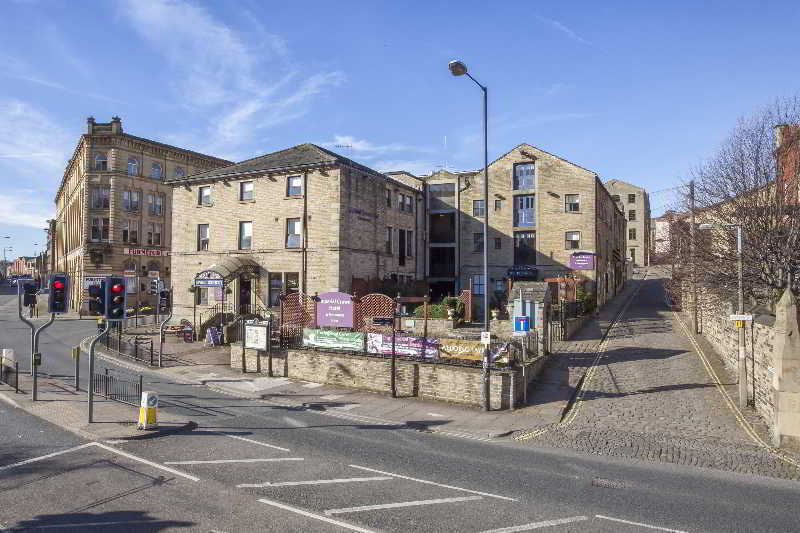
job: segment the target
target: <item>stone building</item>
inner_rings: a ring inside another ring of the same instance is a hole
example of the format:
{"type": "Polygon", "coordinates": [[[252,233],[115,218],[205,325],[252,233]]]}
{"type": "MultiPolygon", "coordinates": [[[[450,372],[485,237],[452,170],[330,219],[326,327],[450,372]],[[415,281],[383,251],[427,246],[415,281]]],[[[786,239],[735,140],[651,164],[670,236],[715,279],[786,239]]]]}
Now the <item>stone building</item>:
{"type": "Polygon", "coordinates": [[[626,257],[635,265],[649,265],[651,250],[651,216],[649,196],[645,189],[620,180],[615,179],[606,182],[606,188],[611,193],[614,200],[625,214],[627,219],[627,232],[626,257]]]}
{"type": "Polygon", "coordinates": [[[455,172],[441,171],[425,176],[429,243],[428,278],[434,299],[470,287],[480,307],[487,284],[483,277],[483,217],[489,215],[488,255],[489,287],[492,296],[506,293],[509,279],[543,280],[564,276],[585,278],[600,307],[617,293],[624,283],[624,235],[626,221],[596,173],[528,144],[521,144],[488,165],[489,205],[484,205],[483,186],[483,171],[455,172]]]}
{"type": "Polygon", "coordinates": [[[10,265],[8,269],[8,276],[29,276],[34,277],[36,273],[36,256],[20,256],[10,262],[10,265]]]}
{"type": "Polygon", "coordinates": [[[121,118],[113,117],[110,123],[97,123],[91,116],[87,120],[87,131],[79,139],[73,155],[68,162],[55,198],[56,210],[55,241],[55,270],[71,274],[70,299],[72,308],[86,310],[84,299],[86,285],[94,278],[114,274],[127,276],[129,297],[134,303],[148,301],[145,291],[149,275],[170,281],[171,213],[171,187],[163,183],[166,178],[187,175],[230,164],[228,161],[124,133],[121,118]]]}
{"type": "Polygon", "coordinates": [[[350,292],[354,278],[369,280],[393,279],[405,283],[425,278],[424,215],[422,209],[422,181],[408,173],[390,177],[313,144],[304,144],[210,171],[170,179],[174,217],[181,222],[172,227],[172,267],[175,319],[187,318],[199,324],[218,312],[232,313],[253,312],[278,305],[280,293],[298,291],[308,294],[336,291],[350,292]]]}

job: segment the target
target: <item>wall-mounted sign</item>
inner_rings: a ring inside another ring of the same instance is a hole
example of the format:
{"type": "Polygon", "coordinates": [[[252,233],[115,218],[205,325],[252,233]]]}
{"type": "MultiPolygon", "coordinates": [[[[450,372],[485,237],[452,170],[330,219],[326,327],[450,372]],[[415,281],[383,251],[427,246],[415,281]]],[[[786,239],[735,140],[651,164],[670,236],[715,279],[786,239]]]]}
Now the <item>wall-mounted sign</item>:
{"type": "Polygon", "coordinates": [[[364,348],[364,334],[359,332],[303,328],[303,346],[306,347],[361,352],[364,348]]]}
{"type": "Polygon", "coordinates": [[[508,276],[513,279],[523,279],[536,280],[537,276],[537,268],[532,266],[526,265],[514,265],[509,268],[507,272],[508,276]]]}
{"type": "Polygon", "coordinates": [[[591,253],[577,253],[579,254],[574,254],[569,257],[569,268],[576,270],[593,270],[595,267],[595,255],[591,253]]]}
{"type": "Polygon", "coordinates": [[[221,279],[200,279],[196,278],[194,281],[194,287],[223,287],[225,282],[221,279]]]}
{"type": "Polygon", "coordinates": [[[318,326],[353,328],[353,303],[352,296],[348,294],[339,292],[329,292],[319,294],[316,308],[317,310],[316,317],[318,326]]]}
{"type": "Polygon", "coordinates": [[[123,255],[148,256],[153,256],[157,257],[169,255],[169,251],[155,249],[133,248],[123,248],[123,255]]]}
{"type": "MultiPolygon", "coordinates": [[[[406,336],[395,336],[394,348],[396,354],[409,356],[424,357],[428,359],[432,359],[437,358],[439,343],[437,339],[429,338],[406,336]]],[[[387,355],[392,354],[392,335],[377,333],[367,333],[367,349],[368,353],[387,355]]]]}
{"type": "Polygon", "coordinates": [[[267,326],[259,324],[245,324],[245,348],[261,350],[266,351],[268,347],[267,344],[268,340],[267,333],[267,326]]]}
{"type": "Polygon", "coordinates": [[[104,276],[84,276],[83,281],[83,289],[87,289],[91,286],[98,286],[107,278],[104,276]]]}

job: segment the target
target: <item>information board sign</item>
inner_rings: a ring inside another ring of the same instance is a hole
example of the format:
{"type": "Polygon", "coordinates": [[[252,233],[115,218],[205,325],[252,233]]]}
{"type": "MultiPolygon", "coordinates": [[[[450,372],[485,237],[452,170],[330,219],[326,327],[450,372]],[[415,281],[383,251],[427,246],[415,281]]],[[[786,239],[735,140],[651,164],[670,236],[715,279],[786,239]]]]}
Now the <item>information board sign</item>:
{"type": "Polygon", "coordinates": [[[259,324],[245,324],[245,348],[254,349],[265,351],[267,350],[268,346],[267,326],[259,324]]]}
{"type": "Polygon", "coordinates": [[[352,328],[353,326],[353,303],[352,296],[348,294],[339,292],[322,293],[318,296],[316,317],[318,326],[352,328]]]}

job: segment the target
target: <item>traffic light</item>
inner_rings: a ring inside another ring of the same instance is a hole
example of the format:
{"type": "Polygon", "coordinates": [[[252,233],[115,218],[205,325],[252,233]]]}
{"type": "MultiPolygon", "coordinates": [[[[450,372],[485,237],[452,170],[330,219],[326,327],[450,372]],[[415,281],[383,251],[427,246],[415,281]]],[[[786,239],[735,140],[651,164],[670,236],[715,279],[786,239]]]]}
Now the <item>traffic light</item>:
{"type": "Polygon", "coordinates": [[[106,279],[105,292],[104,298],[105,302],[105,316],[107,320],[121,320],[127,318],[126,306],[127,302],[126,285],[126,281],[124,277],[119,277],[111,276],[106,279]]]}
{"type": "Polygon", "coordinates": [[[98,285],[90,285],[88,289],[89,299],[89,312],[101,315],[105,315],[105,280],[98,285]]]}
{"type": "Polygon", "coordinates": [[[23,285],[23,305],[27,307],[36,304],[36,296],[37,288],[34,282],[25,282],[23,285]]]}
{"type": "Polygon", "coordinates": [[[170,304],[169,299],[169,291],[165,290],[161,290],[159,293],[159,313],[166,313],[169,308],[170,304]]]}
{"type": "Polygon", "coordinates": [[[48,313],[64,313],[68,312],[69,305],[68,302],[69,276],[65,274],[62,273],[58,274],[53,274],[51,278],[49,299],[48,302],[48,313]]]}
{"type": "Polygon", "coordinates": [[[154,295],[158,294],[159,290],[159,280],[157,279],[151,279],[150,282],[150,289],[149,293],[150,295],[154,295]]]}

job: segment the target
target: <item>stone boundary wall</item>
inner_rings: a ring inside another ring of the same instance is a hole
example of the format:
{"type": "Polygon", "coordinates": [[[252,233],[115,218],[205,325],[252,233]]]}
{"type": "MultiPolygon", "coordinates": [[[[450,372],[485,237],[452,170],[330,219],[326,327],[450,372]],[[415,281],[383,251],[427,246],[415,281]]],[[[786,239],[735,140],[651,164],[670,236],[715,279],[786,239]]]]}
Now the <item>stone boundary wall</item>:
{"type": "MultiPolygon", "coordinates": [[[[344,353],[297,349],[273,353],[273,376],[302,380],[382,393],[390,393],[391,362],[389,358],[355,355],[344,353]]],[[[398,396],[443,401],[476,407],[480,407],[481,369],[425,362],[398,360],[396,367],[396,384],[398,396]]],[[[515,406],[522,407],[526,387],[536,378],[543,368],[546,357],[542,356],[533,360],[525,366],[524,372],[520,369],[496,371],[491,372],[490,385],[490,403],[493,410],[512,408],[512,393],[515,406]]],[[[231,367],[238,370],[242,368],[242,345],[231,345],[231,367]]],[[[248,372],[257,372],[256,350],[245,349],[245,357],[248,372]]],[[[262,353],[260,357],[261,373],[266,375],[268,366],[268,356],[262,353]]]]}
{"type": "MultiPolygon", "coordinates": [[[[456,321],[448,319],[428,319],[427,328],[428,337],[437,337],[454,338],[460,335],[459,328],[453,326],[456,321]]],[[[490,330],[495,337],[506,340],[512,338],[513,326],[511,319],[499,319],[497,320],[490,320],[490,330]]],[[[410,317],[403,317],[400,321],[401,329],[411,332],[416,336],[422,336],[424,329],[424,321],[422,318],[410,317]]],[[[475,327],[482,328],[482,322],[475,327]]]]}
{"type": "Polygon", "coordinates": [[[586,323],[594,317],[589,314],[587,314],[573,319],[567,319],[565,325],[564,338],[567,340],[571,339],[577,332],[581,330],[586,323]]]}
{"type": "MultiPolygon", "coordinates": [[[[745,324],[745,350],[746,356],[748,397],[752,398],[755,387],[755,409],[772,427],[775,419],[775,412],[773,386],[774,369],[773,350],[775,335],[774,328],[775,316],[763,315],[754,315],[754,321],[745,324]],[[755,366],[755,378],[752,370],[755,366]]],[[[734,376],[738,376],[738,332],[733,321],[729,320],[729,315],[736,312],[737,304],[718,297],[706,288],[698,287],[698,313],[699,331],[715,348],[716,353],[720,356],[727,370],[734,376]]],[[[693,297],[689,281],[684,281],[681,294],[682,302],[681,314],[685,323],[691,327],[693,311],[693,297]]]]}

